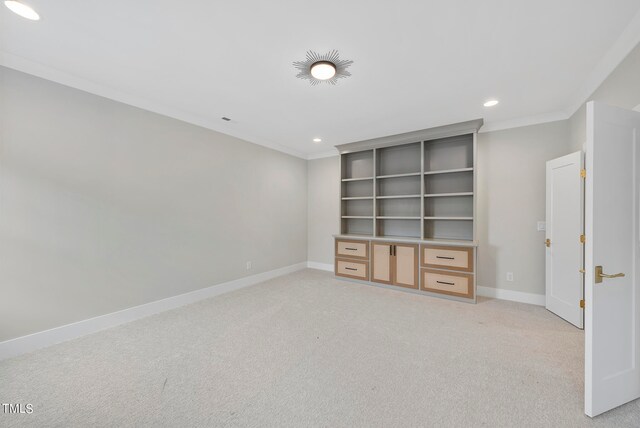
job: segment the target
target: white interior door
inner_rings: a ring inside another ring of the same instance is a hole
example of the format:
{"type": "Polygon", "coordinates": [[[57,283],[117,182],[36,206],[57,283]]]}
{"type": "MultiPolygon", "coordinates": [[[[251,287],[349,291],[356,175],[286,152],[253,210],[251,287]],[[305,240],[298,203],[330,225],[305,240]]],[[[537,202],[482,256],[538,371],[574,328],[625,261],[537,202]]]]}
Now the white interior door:
{"type": "Polygon", "coordinates": [[[546,171],[546,308],[579,328],[583,328],[583,310],[580,306],[580,302],[583,298],[583,277],[581,271],[583,264],[583,248],[579,238],[583,233],[583,180],[580,174],[583,167],[583,152],[579,151],[547,162],[546,171]]]}
{"type": "Polygon", "coordinates": [[[640,297],[638,269],[640,265],[640,227],[639,204],[640,174],[640,113],[591,102],[587,103],[587,122],[585,216],[586,243],[585,248],[585,413],[591,417],[640,397],[640,297]],[[598,274],[601,266],[603,274],[598,274]]]}

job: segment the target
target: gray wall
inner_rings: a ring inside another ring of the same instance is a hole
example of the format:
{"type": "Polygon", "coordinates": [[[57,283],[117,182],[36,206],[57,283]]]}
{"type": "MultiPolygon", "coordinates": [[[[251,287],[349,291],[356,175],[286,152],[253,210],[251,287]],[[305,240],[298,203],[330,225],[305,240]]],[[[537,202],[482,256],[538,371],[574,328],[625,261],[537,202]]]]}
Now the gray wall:
{"type": "Polygon", "coordinates": [[[545,233],[537,231],[537,220],[545,221],[546,161],[571,153],[570,134],[567,120],[543,124],[478,134],[478,209],[477,218],[479,247],[478,252],[478,285],[528,293],[545,294],[545,233]],[[506,282],[506,272],[514,272],[514,282],[506,282]]]}
{"type": "Polygon", "coordinates": [[[340,185],[338,181],[340,177],[338,156],[308,161],[308,253],[309,261],[334,265],[334,244],[333,235],[339,233],[340,222],[339,217],[339,197],[340,185]]]}
{"type": "Polygon", "coordinates": [[[306,161],[228,136],[0,67],[0,294],[0,341],[25,335],[307,260],[307,169],[306,161]],[[246,271],[245,261],[253,261],[253,270],[246,271]]]}

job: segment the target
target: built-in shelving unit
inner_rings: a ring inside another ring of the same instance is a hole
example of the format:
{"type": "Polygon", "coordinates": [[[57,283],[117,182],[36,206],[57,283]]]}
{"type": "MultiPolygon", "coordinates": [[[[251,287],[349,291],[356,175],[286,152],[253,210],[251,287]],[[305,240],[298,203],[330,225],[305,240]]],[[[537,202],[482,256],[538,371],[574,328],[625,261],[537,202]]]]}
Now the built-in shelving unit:
{"type": "Polygon", "coordinates": [[[341,156],[341,234],[388,238],[392,237],[425,241],[438,240],[475,241],[476,149],[476,134],[483,121],[479,120],[390,137],[338,146],[341,156]]]}

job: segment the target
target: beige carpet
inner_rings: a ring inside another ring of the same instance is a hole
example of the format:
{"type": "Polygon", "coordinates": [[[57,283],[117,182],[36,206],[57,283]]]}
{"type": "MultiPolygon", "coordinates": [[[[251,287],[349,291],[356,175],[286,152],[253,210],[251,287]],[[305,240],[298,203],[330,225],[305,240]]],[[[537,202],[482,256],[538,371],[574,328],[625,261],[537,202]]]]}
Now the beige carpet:
{"type": "Polygon", "coordinates": [[[0,426],[158,426],[389,427],[393,426],[524,427],[640,426],[640,401],[631,403],[592,420],[583,415],[583,333],[540,307],[483,298],[476,306],[335,280],[330,273],[306,270],[0,363],[0,402],[33,403],[33,415],[0,415],[0,426]]]}

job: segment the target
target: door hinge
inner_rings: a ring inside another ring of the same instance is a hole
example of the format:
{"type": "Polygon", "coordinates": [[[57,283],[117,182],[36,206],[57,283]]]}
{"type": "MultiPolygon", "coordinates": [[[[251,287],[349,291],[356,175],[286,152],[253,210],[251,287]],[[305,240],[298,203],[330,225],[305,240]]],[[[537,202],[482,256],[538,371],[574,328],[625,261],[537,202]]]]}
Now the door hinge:
{"type": "Polygon", "coordinates": [[[586,178],[586,169],[581,169],[580,174],[581,178],[586,178]]]}
{"type": "Polygon", "coordinates": [[[580,308],[583,308],[584,310],[585,306],[585,300],[583,299],[581,299],[579,303],[580,308]]]}
{"type": "Polygon", "coordinates": [[[586,238],[584,234],[581,234],[579,239],[580,241],[580,243],[584,244],[586,242],[586,238]]]}

